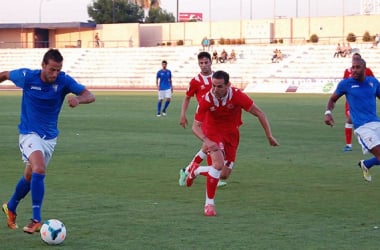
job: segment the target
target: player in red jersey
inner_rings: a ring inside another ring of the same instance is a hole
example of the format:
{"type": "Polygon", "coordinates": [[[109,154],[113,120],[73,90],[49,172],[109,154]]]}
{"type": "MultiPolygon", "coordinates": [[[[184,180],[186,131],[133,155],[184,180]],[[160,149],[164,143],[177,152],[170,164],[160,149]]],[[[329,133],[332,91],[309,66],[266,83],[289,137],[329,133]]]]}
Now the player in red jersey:
{"type": "MultiPolygon", "coordinates": [[[[349,106],[347,100],[345,103],[345,112],[346,120],[344,132],[345,136],[345,140],[346,146],[342,149],[345,153],[346,152],[352,151],[352,139],[353,125],[351,119],[351,117],[349,111],[349,106]]],[[[352,73],[351,68],[347,68],[346,70],[345,68],[343,79],[347,78],[352,77],[352,73]]],[[[371,69],[366,67],[365,72],[365,76],[371,76],[375,77],[371,69]]],[[[361,55],[358,53],[354,53],[352,56],[352,60],[359,59],[361,59],[361,55]]]]}
{"type": "MultiPolygon", "coordinates": [[[[190,82],[183,101],[181,110],[180,121],[180,125],[185,129],[188,125],[188,121],[186,115],[191,99],[194,95],[198,103],[211,88],[212,84],[212,76],[213,72],[211,67],[212,63],[211,55],[207,52],[200,52],[198,55],[198,64],[200,68],[201,72],[194,77],[190,82]]],[[[185,186],[185,181],[188,174],[188,170],[190,166],[194,163],[200,164],[207,156],[207,151],[205,148],[201,148],[195,155],[187,167],[180,169],[179,176],[179,186],[185,186]]],[[[218,185],[223,186],[227,185],[227,182],[220,181],[218,185]]]]}
{"type": "Polygon", "coordinates": [[[272,134],[269,122],[265,114],[254,102],[254,101],[239,89],[231,86],[228,73],[222,71],[218,71],[213,74],[212,81],[212,88],[199,103],[194,119],[192,129],[194,133],[203,143],[202,147],[207,149],[212,161],[212,165],[208,166],[200,166],[196,163],[192,164],[189,170],[189,173],[186,179],[186,185],[190,187],[196,177],[201,174],[206,176],[206,198],[204,212],[205,216],[215,216],[214,198],[216,193],[217,185],[220,178],[227,178],[231,173],[234,164],[239,143],[240,135],[239,128],[242,123],[242,109],[257,117],[271,146],[279,146],[279,144],[272,134]]]}

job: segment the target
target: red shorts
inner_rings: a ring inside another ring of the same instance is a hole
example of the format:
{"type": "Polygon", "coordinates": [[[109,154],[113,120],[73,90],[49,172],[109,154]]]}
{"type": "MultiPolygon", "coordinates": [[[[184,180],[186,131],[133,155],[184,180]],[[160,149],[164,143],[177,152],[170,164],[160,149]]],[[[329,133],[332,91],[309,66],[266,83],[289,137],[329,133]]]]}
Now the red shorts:
{"type": "Polygon", "coordinates": [[[230,162],[235,162],[238,147],[240,138],[240,133],[238,129],[235,129],[237,130],[227,132],[219,131],[209,132],[211,131],[206,131],[205,135],[211,140],[215,142],[219,145],[219,147],[224,153],[224,160],[230,162]]]}

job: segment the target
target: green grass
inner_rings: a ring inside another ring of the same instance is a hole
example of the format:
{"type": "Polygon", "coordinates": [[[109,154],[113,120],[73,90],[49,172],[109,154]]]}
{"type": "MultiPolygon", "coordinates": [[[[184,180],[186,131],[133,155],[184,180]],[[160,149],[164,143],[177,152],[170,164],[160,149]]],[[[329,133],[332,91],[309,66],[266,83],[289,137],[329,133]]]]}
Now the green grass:
{"type": "MultiPolygon", "coordinates": [[[[235,168],[226,188],[218,190],[216,200],[218,216],[209,218],[203,216],[204,192],[204,177],[199,177],[191,188],[178,187],[178,170],[186,164],[201,145],[189,128],[185,130],[179,126],[179,114],[183,93],[176,93],[166,117],[155,118],[156,93],[135,92],[131,93],[113,93],[95,92],[98,101],[90,105],[83,105],[75,109],[64,106],[60,119],[61,134],[52,160],[48,168],[43,215],[44,219],[55,218],[62,220],[67,226],[67,238],[64,244],[53,249],[295,249],[378,249],[380,230],[375,230],[373,226],[380,226],[379,194],[380,188],[380,176],[377,168],[372,170],[374,178],[373,183],[365,183],[356,164],[363,156],[358,144],[354,141],[354,151],[347,153],[340,151],[344,145],[343,130],[344,123],[343,100],[339,102],[334,113],[337,125],[333,129],[324,125],[323,115],[328,95],[268,94],[251,94],[258,105],[263,108],[270,120],[273,132],[282,145],[277,148],[270,147],[256,118],[245,113],[243,118],[245,122],[241,129],[241,141],[235,168]]],[[[2,169],[0,177],[0,201],[8,200],[23,169],[18,144],[19,92],[2,92],[0,94],[0,158],[2,169]]],[[[50,249],[35,235],[24,234],[21,229],[12,231],[7,228],[4,215],[0,219],[0,231],[1,249],[50,249]]],[[[21,228],[31,218],[30,195],[18,207],[18,223],[21,228]]],[[[191,121],[195,106],[193,101],[188,117],[191,121]]]]}

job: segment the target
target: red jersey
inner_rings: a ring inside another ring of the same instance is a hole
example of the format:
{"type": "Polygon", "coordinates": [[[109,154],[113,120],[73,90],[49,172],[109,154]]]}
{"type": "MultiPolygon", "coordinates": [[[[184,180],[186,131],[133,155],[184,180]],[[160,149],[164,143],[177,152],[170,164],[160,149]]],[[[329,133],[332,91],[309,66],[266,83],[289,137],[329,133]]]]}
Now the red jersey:
{"type": "Polygon", "coordinates": [[[237,130],[239,126],[243,124],[241,116],[242,116],[242,109],[248,111],[253,105],[254,101],[239,89],[234,87],[230,87],[227,92],[227,94],[223,99],[218,99],[209,91],[199,103],[197,110],[195,114],[195,120],[201,122],[207,121],[201,125],[206,133],[211,132],[215,132],[237,130]]]}
{"type": "MultiPolygon", "coordinates": [[[[345,68],[343,79],[345,79],[351,77],[352,77],[352,73],[351,68],[347,68],[346,70],[345,68]]],[[[370,76],[374,77],[374,75],[371,69],[370,68],[366,68],[365,71],[365,76],[370,76]]]]}
{"type": "Polygon", "coordinates": [[[196,76],[190,81],[189,86],[186,92],[186,96],[191,97],[195,96],[197,100],[198,104],[199,103],[203,96],[211,89],[212,85],[212,74],[208,76],[204,76],[200,74],[196,76]]]}

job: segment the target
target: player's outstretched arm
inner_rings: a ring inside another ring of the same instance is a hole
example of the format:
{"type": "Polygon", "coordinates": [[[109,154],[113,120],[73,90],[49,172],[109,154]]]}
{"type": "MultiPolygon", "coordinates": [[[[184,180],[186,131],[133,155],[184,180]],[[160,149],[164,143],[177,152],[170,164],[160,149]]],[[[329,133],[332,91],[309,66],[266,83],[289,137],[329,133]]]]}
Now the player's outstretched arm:
{"type": "Polygon", "coordinates": [[[4,71],[0,73],[0,83],[6,80],[9,80],[9,71],[4,71]]]}
{"type": "Polygon", "coordinates": [[[69,106],[73,108],[79,105],[80,104],[87,104],[91,103],[95,101],[95,97],[89,90],[85,89],[80,95],[76,96],[69,96],[68,98],[68,102],[69,106]]]}

